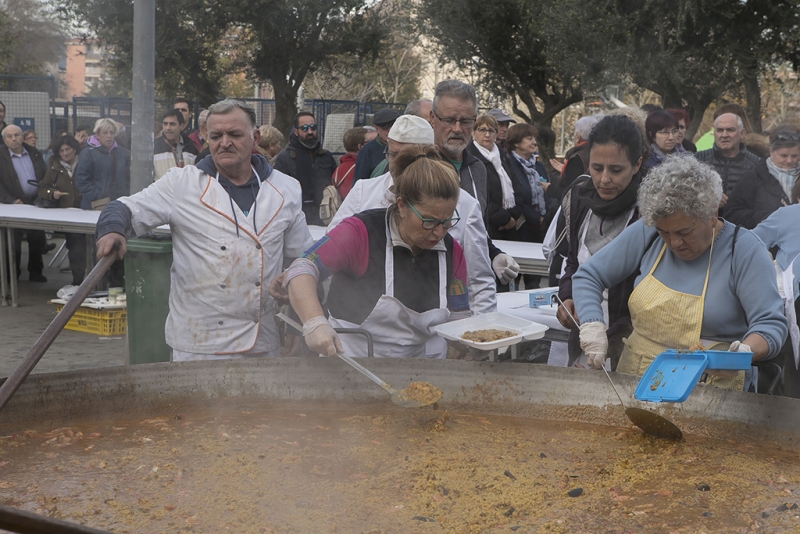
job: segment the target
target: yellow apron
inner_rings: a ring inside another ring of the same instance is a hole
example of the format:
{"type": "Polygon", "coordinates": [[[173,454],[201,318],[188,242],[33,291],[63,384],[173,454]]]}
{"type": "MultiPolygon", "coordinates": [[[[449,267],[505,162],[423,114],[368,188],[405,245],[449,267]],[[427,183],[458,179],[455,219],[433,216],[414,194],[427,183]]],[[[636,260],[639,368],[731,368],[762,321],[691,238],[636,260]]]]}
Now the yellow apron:
{"type": "MultiPolygon", "coordinates": [[[[663,245],[658,257],[647,276],[639,283],[630,296],[628,304],[634,332],[624,341],[625,345],[616,371],[641,376],[658,354],[668,349],[688,349],[701,343],[700,337],[705,297],[708,283],[713,243],[712,239],[709,261],[701,296],[693,295],[670,289],[654,277],[653,273],[660,262],[667,245],[663,245]]],[[[744,371],[731,378],[709,376],[708,383],[720,387],[742,390],[744,385],[744,371]]],[[[718,343],[706,348],[716,350],[727,350],[729,343],[718,343]]]]}

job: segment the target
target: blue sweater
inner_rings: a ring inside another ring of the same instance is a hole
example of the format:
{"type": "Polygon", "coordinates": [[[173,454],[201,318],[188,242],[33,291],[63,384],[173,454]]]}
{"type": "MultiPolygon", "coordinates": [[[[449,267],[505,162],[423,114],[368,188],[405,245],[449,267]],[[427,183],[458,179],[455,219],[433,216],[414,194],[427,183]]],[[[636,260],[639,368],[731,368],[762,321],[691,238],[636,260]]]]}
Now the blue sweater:
{"type": "Polygon", "coordinates": [[[781,270],[786,270],[794,259],[793,271],[794,275],[794,294],[796,299],[800,294],[800,288],[798,284],[800,280],[800,259],[795,259],[800,253],[800,236],[797,235],[800,228],[800,203],[779,208],[757,226],[753,231],[764,243],[767,248],[778,247],[776,258],[777,264],[781,270]]]}
{"type": "MultiPolygon", "coordinates": [[[[735,251],[732,256],[734,225],[725,221],[723,228],[715,239],[707,292],[704,305],[701,338],[730,342],[743,339],[751,333],[759,333],[769,345],[768,358],[774,357],[782,346],[788,331],[771,259],[762,242],[750,231],[740,228],[735,243],[735,251]]],[[[583,323],[603,320],[601,304],[603,288],[612,287],[636,272],[635,287],[649,273],[664,243],[654,228],[646,227],[641,220],[628,227],[615,239],[599,251],[573,275],[573,296],[579,319],[583,323]]],[[[684,261],[677,257],[667,248],[654,273],[655,278],[671,289],[695,295],[701,295],[708,263],[708,251],[693,261],[684,261]]]]}
{"type": "Polygon", "coordinates": [[[73,178],[75,185],[82,195],[81,208],[90,210],[92,201],[108,197],[113,200],[130,194],[130,153],[127,149],[117,146],[109,152],[104,147],[88,145],[81,153],[73,178]],[[116,172],[114,172],[114,162],[116,162],[116,172]]]}

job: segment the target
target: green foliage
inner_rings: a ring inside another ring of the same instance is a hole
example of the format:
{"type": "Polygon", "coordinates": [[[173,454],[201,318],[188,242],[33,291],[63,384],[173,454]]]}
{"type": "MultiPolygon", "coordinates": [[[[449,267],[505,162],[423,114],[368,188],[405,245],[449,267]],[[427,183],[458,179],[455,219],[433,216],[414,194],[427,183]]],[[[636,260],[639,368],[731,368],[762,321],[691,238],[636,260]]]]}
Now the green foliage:
{"type": "Polygon", "coordinates": [[[306,98],[339,99],[406,103],[419,97],[419,86],[426,59],[415,49],[420,40],[419,30],[409,17],[413,11],[410,0],[384,0],[371,8],[370,16],[378,18],[386,29],[385,46],[379,47],[373,55],[367,57],[345,54],[333,58],[307,77],[304,85],[306,98]]]}
{"type": "Polygon", "coordinates": [[[20,75],[41,75],[46,65],[57,61],[64,48],[64,36],[60,25],[42,3],[37,0],[5,0],[0,6],[0,71],[7,74],[20,75]]]}
{"type": "Polygon", "coordinates": [[[570,0],[420,0],[419,18],[423,23],[423,33],[433,38],[443,51],[443,61],[453,62],[460,70],[477,72],[480,92],[511,97],[515,113],[538,126],[542,142],[552,150],[554,136],[550,128],[554,116],[566,107],[583,99],[585,90],[598,87],[606,81],[603,61],[609,44],[603,36],[609,18],[603,16],[603,7],[594,2],[570,0]]]}
{"type": "MultiPolygon", "coordinates": [[[[230,52],[223,37],[228,26],[222,10],[213,8],[202,1],[190,0],[156,0],[156,26],[155,30],[156,62],[156,91],[166,97],[180,96],[197,97],[206,105],[216,101],[220,91],[220,81],[226,73],[219,67],[220,59],[230,52]]],[[[130,86],[133,58],[133,22],[134,8],[132,0],[66,0],[60,7],[61,15],[79,25],[87,28],[115,54],[110,65],[113,73],[120,83],[130,86]]]]}
{"type": "Polygon", "coordinates": [[[368,0],[300,0],[291,1],[259,0],[232,0],[226,5],[235,19],[246,30],[242,33],[248,56],[242,58],[253,78],[271,83],[274,89],[277,109],[274,126],[287,132],[296,109],[297,94],[307,75],[337,57],[348,56],[369,59],[375,58],[383,43],[385,32],[384,21],[373,15],[367,8],[372,2],[368,0]]]}

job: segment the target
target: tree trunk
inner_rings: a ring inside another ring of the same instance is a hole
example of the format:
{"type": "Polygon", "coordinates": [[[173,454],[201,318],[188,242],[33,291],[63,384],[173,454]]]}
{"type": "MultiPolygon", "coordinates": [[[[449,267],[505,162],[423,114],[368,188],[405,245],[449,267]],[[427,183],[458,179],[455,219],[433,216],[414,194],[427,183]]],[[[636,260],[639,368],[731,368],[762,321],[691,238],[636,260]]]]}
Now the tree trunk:
{"type": "Polygon", "coordinates": [[[762,133],[761,96],[757,70],[749,69],[744,74],[743,80],[746,94],[747,108],[748,116],[755,133],[762,133]]]}
{"type": "Polygon", "coordinates": [[[292,85],[282,81],[278,84],[273,84],[275,95],[275,101],[276,109],[275,118],[272,125],[288,137],[289,131],[292,125],[292,121],[298,110],[296,106],[297,94],[297,90],[292,85]]]}

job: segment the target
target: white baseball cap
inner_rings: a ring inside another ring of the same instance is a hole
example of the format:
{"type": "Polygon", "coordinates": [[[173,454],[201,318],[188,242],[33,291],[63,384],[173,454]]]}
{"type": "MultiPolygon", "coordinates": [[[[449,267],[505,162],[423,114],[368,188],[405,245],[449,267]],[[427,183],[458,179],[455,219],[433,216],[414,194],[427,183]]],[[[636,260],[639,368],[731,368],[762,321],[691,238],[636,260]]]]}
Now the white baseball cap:
{"type": "Polygon", "coordinates": [[[434,144],[434,132],[429,122],[415,115],[401,115],[394,123],[388,134],[388,138],[400,143],[411,144],[434,144]]]}

